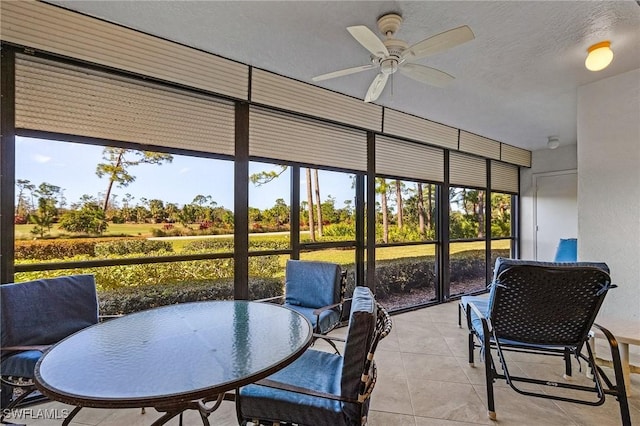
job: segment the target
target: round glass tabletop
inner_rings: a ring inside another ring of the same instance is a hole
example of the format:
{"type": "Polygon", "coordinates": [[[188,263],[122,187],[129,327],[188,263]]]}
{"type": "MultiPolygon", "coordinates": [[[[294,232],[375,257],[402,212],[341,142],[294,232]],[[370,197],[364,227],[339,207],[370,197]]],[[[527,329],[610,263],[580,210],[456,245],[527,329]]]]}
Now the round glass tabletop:
{"type": "Polygon", "coordinates": [[[36,367],[36,384],[42,392],[54,399],[71,404],[98,407],[136,407],[167,403],[176,400],[195,400],[227,391],[263,378],[291,363],[311,344],[312,332],[309,322],[298,313],[275,304],[241,301],[213,301],[172,305],[132,314],[87,328],[61,341],[42,357],[36,367]]]}

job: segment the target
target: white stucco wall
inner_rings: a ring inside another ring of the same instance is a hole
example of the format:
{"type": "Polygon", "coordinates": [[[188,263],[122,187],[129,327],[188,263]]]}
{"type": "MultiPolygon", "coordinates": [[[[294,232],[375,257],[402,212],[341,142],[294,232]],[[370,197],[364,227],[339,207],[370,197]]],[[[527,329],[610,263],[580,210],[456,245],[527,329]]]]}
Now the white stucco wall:
{"type": "Polygon", "coordinates": [[[640,319],[640,68],[626,73],[579,87],[578,92],[577,132],[578,186],[578,243],[580,259],[605,261],[611,269],[612,281],[620,287],[608,293],[601,313],[611,317],[640,319]]]}
{"type": "Polygon", "coordinates": [[[534,259],[535,242],[534,241],[534,205],[535,189],[533,186],[533,178],[535,174],[577,169],[577,155],[576,144],[560,146],[556,150],[545,149],[532,152],[532,168],[521,168],[520,180],[521,208],[520,223],[521,227],[520,234],[521,238],[520,243],[520,258],[525,259],[534,259]]]}

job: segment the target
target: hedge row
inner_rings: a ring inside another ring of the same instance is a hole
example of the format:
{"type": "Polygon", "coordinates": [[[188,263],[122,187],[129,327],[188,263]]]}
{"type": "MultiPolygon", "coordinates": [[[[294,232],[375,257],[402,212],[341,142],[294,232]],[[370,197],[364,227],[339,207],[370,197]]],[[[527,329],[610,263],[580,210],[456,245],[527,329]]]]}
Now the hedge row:
{"type": "Polygon", "coordinates": [[[135,238],[137,239],[123,239],[114,241],[97,243],[94,250],[97,257],[122,256],[130,254],[149,254],[153,252],[163,251],[168,252],[173,252],[173,246],[171,242],[167,241],[140,239],[135,238]]]}
{"type": "MultiPolygon", "coordinates": [[[[228,279],[232,280],[234,275],[234,266],[233,259],[209,259],[201,260],[160,263],[123,265],[75,269],[67,269],[17,273],[15,278],[17,282],[75,274],[95,274],[98,290],[118,290],[134,287],[158,286],[186,282],[192,282],[215,281],[228,279]]],[[[271,277],[276,276],[282,272],[278,256],[261,256],[249,258],[249,277],[271,277]]],[[[72,260],[87,260],[77,257],[72,260]]]]}
{"type": "MultiPolygon", "coordinates": [[[[42,260],[65,259],[77,256],[95,256],[95,246],[99,244],[109,243],[123,240],[124,239],[115,237],[113,238],[102,238],[98,239],[94,238],[62,239],[40,240],[19,240],[15,241],[15,260],[42,260]]],[[[135,240],[144,240],[142,237],[135,240]]]]}
{"type": "MultiPolygon", "coordinates": [[[[223,279],[198,282],[184,282],[158,285],[134,287],[112,291],[99,291],[100,315],[120,315],[172,304],[210,300],[233,300],[233,279],[223,279]]],[[[283,278],[249,278],[249,296],[250,300],[266,298],[283,294],[283,278]]]]}

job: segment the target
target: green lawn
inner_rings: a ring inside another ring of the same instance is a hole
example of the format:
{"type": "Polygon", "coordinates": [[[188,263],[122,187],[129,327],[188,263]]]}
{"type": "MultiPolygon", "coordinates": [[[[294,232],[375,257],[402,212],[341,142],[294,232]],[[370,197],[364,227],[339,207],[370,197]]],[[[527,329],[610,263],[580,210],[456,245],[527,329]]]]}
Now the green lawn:
{"type": "MultiPolygon", "coordinates": [[[[153,229],[162,229],[164,224],[115,224],[109,223],[108,230],[102,235],[106,237],[113,236],[120,236],[125,235],[151,237],[153,229]]],[[[34,228],[34,224],[26,224],[22,225],[15,225],[15,239],[33,239],[34,235],[30,231],[34,228]]],[[[55,224],[50,231],[49,236],[56,237],[63,235],[69,235],[65,231],[61,230],[55,224]]]]}

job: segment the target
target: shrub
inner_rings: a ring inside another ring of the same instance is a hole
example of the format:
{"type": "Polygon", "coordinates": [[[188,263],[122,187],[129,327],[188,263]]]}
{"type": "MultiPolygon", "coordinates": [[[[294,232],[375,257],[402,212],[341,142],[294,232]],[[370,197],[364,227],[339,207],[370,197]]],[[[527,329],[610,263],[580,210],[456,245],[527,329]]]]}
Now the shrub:
{"type": "MultiPolygon", "coordinates": [[[[16,281],[23,281],[83,273],[95,275],[98,289],[102,291],[121,289],[131,287],[166,285],[185,282],[209,282],[227,279],[233,279],[234,273],[233,259],[211,259],[201,260],[145,264],[121,265],[88,268],[66,269],[20,273],[16,274],[16,281]]],[[[259,278],[271,277],[281,272],[278,256],[261,256],[249,258],[249,276],[259,278]]],[[[75,257],[73,261],[87,260],[87,257],[75,257]]]]}
{"type": "MultiPolygon", "coordinates": [[[[203,239],[189,242],[184,246],[183,251],[188,252],[231,252],[234,248],[234,240],[231,238],[215,238],[211,239],[203,239]]],[[[289,240],[281,237],[275,237],[273,238],[268,238],[250,239],[249,244],[250,250],[286,250],[290,248],[289,240]]]]}
{"type": "Polygon", "coordinates": [[[99,257],[108,257],[113,255],[122,256],[130,254],[148,254],[160,251],[173,252],[173,247],[170,241],[146,240],[148,239],[135,238],[137,239],[123,239],[107,242],[102,242],[95,245],[95,255],[99,257]]]}
{"type": "Polygon", "coordinates": [[[233,238],[214,238],[210,239],[204,239],[192,241],[189,242],[184,245],[183,250],[185,252],[229,252],[233,251],[234,246],[234,242],[233,238]]]}
{"type": "Polygon", "coordinates": [[[348,237],[351,239],[355,239],[355,224],[339,223],[327,225],[323,227],[323,235],[326,237],[348,237]]]}
{"type": "Polygon", "coordinates": [[[450,279],[451,282],[462,282],[481,278],[485,278],[485,250],[468,250],[451,255],[450,262],[451,266],[450,279]]]}
{"type": "Polygon", "coordinates": [[[405,293],[410,293],[412,289],[426,288],[435,286],[435,259],[433,256],[418,257],[376,261],[376,295],[381,301],[392,294],[405,293]]]}
{"type": "MultiPolygon", "coordinates": [[[[124,289],[105,291],[99,291],[99,297],[100,311],[101,315],[113,315],[126,314],[156,307],[173,304],[209,300],[233,300],[233,280],[228,278],[219,280],[180,282],[161,285],[132,287],[124,289]]],[[[283,280],[275,278],[249,278],[249,295],[252,300],[276,296],[283,293],[283,280]]]]}
{"type": "Polygon", "coordinates": [[[80,255],[95,256],[94,248],[96,244],[108,241],[118,240],[118,238],[80,238],[78,239],[62,239],[40,240],[17,240],[15,243],[15,260],[40,260],[65,259],[80,255]]]}

